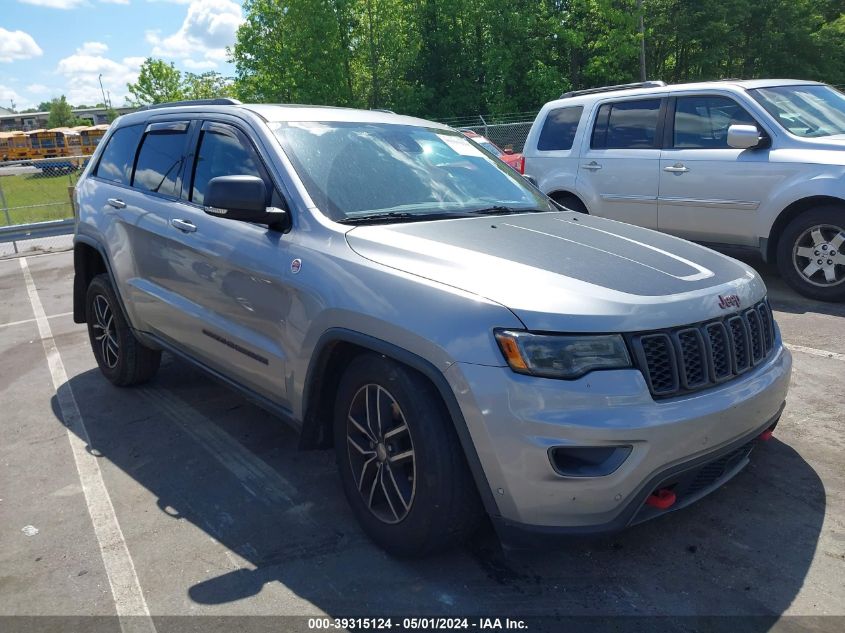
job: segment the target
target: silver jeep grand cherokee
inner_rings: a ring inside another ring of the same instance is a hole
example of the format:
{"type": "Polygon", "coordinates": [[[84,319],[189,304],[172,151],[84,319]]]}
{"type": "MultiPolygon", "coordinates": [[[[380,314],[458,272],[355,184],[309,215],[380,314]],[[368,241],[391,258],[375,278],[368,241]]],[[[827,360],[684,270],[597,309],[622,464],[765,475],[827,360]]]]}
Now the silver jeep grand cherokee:
{"type": "Polygon", "coordinates": [[[298,428],[303,448],[335,447],[344,493],[366,533],[389,552],[416,556],[452,544],[469,535],[487,512],[503,539],[613,530],[683,507],[718,487],[743,467],[755,442],[770,436],[782,410],[792,367],[757,274],[745,265],[701,246],[654,231],[562,210],[512,170],[445,125],[388,113],[319,107],[244,105],[229,99],[155,106],[117,120],[76,185],[78,224],[75,239],[74,319],[87,325],[95,357],[104,375],[117,386],[139,383],[153,377],[165,349],[217,376],[298,428]]]}

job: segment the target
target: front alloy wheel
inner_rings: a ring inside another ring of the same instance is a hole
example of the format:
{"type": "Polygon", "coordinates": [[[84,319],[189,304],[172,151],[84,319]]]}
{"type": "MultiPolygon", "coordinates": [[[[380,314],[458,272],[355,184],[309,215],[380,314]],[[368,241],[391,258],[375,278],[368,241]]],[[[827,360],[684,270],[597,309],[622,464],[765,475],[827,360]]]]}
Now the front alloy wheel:
{"type": "Polygon", "coordinates": [[[841,252],[845,240],[845,231],[839,226],[825,224],[809,227],[795,241],[793,251],[793,264],[796,270],[806,279],[807,283],[822,287],[828,287],[840,284],[845,280],[845,253],[841,252]]]}
{"type": "Polygon", "coordinates": [[[378,519],[389,524],[401,522],[407,515],[414,500],[416,474],[413,442],[403,413],[395,399],[385,388],[375,384],[368,384],[359,388],[350,405],[347,422],[347,440],[350,466],[360,494],[369,511],[378,519]]]}

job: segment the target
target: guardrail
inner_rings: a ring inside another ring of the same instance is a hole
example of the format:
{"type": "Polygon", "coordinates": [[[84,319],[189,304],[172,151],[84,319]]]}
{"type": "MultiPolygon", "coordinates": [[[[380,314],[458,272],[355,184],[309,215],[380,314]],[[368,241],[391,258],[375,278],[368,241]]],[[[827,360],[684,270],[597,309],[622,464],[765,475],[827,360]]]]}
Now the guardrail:
{"type": "Polygon", "coordinates": [[[52,237],[74,233],[75,221],[74,217],[61,220],[49,221],[0,227],[0,243],[52,237]]]}

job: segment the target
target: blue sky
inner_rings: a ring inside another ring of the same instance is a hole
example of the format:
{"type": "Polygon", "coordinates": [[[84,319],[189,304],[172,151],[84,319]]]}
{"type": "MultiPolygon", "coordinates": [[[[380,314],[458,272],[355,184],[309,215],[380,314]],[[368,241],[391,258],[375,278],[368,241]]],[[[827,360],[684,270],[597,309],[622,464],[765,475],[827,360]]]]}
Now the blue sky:
{"type": "Polygon", "coordinates": [[[17,109],[23,109],[65,94],[72,104],[93,104],[102,101],[98,78],[101,73],[104,88],[110,92],[113,105],[123,105],[127,94],[126,83],[136,80],[139,66],[146,57],[152,56],[172,61],[180,70],[198,73],[213,69],[228,76],[233,74],[233,66],[226,61],[225,47],[234,43],[236,29],[241,20],[241,0],[0,0],[0,107],[9,108],[13,99],[17,109]]]}

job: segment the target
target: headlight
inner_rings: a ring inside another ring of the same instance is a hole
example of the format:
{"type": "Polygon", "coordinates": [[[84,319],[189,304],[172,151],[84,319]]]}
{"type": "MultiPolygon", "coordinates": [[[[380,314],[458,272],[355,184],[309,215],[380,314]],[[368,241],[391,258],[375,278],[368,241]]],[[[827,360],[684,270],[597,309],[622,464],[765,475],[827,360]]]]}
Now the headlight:
{"type": "Polygon", "coordinates": [[[497,330],[494,335],[511,369],[520,373],[553,378],[574,379],[596,369],[606,369],[627,368],[632,366],[629,354],[623,339],[620,335],[568,335],[538,334],[521,331],[497,330]]]}

